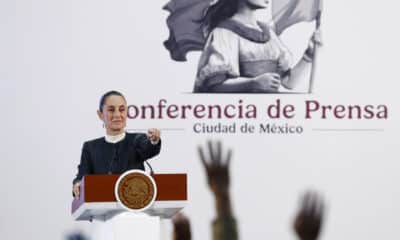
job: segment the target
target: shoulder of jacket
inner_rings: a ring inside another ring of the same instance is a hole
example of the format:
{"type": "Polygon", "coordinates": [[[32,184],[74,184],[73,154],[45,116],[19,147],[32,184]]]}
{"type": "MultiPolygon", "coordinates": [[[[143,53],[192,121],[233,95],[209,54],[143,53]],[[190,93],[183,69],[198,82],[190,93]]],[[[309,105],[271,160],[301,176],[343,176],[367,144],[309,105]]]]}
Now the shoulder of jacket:
{"type": "Polygon", "coordinates": [[[85,143],[84,141],[84,145],[95,145],[100,144],[105,142],[105,138],[104,137],[100,137],[95,139],[94,139],[86,141],[85,143]]]}

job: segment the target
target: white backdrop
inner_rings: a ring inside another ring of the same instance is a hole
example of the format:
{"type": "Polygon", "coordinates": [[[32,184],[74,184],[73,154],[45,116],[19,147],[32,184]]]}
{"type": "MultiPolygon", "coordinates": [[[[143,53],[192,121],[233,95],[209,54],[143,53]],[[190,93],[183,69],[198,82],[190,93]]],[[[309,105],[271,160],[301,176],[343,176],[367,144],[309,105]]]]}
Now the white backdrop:
{"type": "MultiPolygon", "coordinates": [[[[325,1],[322,26],[324,47],[320,49],[314,95],[191,95],[199,53],[190,54],[188,63],[172,62],[162,43],[168,36],[165,20],[167,12],[160,10],[167,1],[112,1],[76,0],[63,1],[41,0],[2,0],[0,4],[0,66],[2,145],[1,149],[0,232],[3,239],[61,239],[66,232],[78,228],[89,232],[90,224],[73,222],[70,215],[71,181],[75,174],[83,141],[100,136],[105,132],[95,113],[100,95],[111,88],[125,93],[130,104],[156,104],[161,97],[172,103],[236,103],[241,98],[247,103],[256,103],[261,111],[264,105],[272,102],[277,98],[302,108],[303,100],[314,99],[327,104],[387,104],[390,117],[386,120],[305,120],[300,114],[295,120],[274,122],[302,124],[306,131],[298,136],[258,134],[250,135],[239,134],[215,135],[194,134],[191,128],[195,120],[130,120],[128,128],[143,129],[150,127],[185,129],[180,131],[166,130],[162,132],[163,146],[162,153],[151,162],[155,170],[161,172],[187,172],[189,176],[189,192],[190,202],[185,212],[191,219],[195,239],[210,239],[210,223],[215,213],[212,198],[207,188],[202,168],[196,155],[196,146],[209,138],[224,140],[224,145],[234,148],[232,168],[232,190],[234,211],[238,219],[241,239],[295,239],[290,227],[299,194],[309,186],[321,190],[328,202],[328,215],[322,239],[399,239],[398,217],[400,213],[399,168],[399,148],[398,63],[400,35],[396,26],[400,19],[398,12],[399,4],[395,1],[345,0],[325,1]],[[376,132],[318,132],[311,129],[320,128],[378,128],[384,130],[376,132]]],[[[296,31],[309,31],[310,27],[305,24],[289,30],[288,34],[296,35],[296,31]]],[[[254,123],[270,121],[261,115],[254,123]]]]}

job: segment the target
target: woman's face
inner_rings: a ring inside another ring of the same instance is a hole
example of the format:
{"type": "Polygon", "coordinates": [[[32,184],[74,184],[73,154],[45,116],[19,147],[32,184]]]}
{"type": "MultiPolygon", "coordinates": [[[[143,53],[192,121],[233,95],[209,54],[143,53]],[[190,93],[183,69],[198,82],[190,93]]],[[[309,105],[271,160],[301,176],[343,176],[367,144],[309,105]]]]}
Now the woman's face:
{"type": "Polygon", "coordinates": [[[127,105],[125,100],[122,96],[112,95],[106,98],[102,111],[98,111],[98,116],[104,123],[105,128],[108,135],[117,135],[123,132],[126,125],[127,113],[127,105]]]}
{"type": "Polygon", "coordinates": [[[258,8],[266,8],[270,5],[270,1],[272,0],[246,0],[249,6],[257,9],[258,8]]]}

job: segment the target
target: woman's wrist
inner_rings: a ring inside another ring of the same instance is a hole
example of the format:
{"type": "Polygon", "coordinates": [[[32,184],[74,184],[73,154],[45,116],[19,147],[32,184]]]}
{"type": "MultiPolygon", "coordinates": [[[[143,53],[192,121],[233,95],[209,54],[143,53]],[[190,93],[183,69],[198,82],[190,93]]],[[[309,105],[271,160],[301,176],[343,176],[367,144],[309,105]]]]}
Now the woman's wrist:
{"type": "Polygon", "coordinates": [[[258,88],[259,87],[259,83],[258,83],[256,78],[237,77],[239,78],[237,78],[227,79],[227,80],[220,84],[212,86],[208,88],[209,92],[225,92],[225,93],[229,92],[234,93],[247,92],[251,92],[258,88]]]}
{"type": "Polygon", "coordinates": [[[259,76],[257,76],[253,78],[249,78],[248,83],[248,91],[254,93],[258,93],[263,92],[262,87],[261,83],[260,85],[260,81],[258,77],[259,76]]]}

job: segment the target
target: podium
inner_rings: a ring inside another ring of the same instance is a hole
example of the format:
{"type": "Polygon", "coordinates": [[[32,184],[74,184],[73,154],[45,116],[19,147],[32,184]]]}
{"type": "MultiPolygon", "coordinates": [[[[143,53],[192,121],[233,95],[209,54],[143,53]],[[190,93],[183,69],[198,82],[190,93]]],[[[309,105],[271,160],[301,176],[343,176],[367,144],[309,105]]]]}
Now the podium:
{"type": "MultiPolygon", "coordinates": [[[[103,222],[102,230],[110,234],[102,233],[102,239],[107,239],[118,240],[132,238],[131,234],[136,235],[138,231],[143,229],[142,225],[135,230],[132,223],[135,219],[142,218],[143,221],[150,221],[153,225],[152,230],[159,231],[158,237],[163,235],[161,226],[163,219],[169,219],[184,207],[187,201],[187,174],[155,174],[150,176],[154,179],[156,187],[156,195],[154,200],[151,205],[140,213],[132,213],[124,207],[116,198],[115,187],[120,175],[87,175],[82,178],[80,189],[80,197],[72,201],[71,211],[73,219],[77,221],[88,221],[103,222]],[[115,220],[124,215],[132,216],[130,220],[115,220]],[[158,229],[153,229],[156,224],[158,229]],[[127,235],[125,237],[120,235],[127,235]],[[113,222],[112,224],[106,224],[113,222]]],[[[139,236],[143,239],[160,239],[160,237],[156,238],[146,238],[139,236]]]]}
{"type": "MultiPolygon", "coordinates": [[[[79,199],[74,199],[72,203],[72,215],[75,221],[90,221],[96,219],[96,220],[105,221],[117,214],[127,211],[117,202],[114,192],[115,185],[120,175],[88,175],[83,177],[80,188],[80,195],[79,199]]],[[[157,186],[157,193],[155,201],[151,207],[143,212],[151,216],[158,216],[164,218],[170,218],[176,213],[184,207],[187,201],[187,174],[154,174],[153,177],[157,186]]]]}

